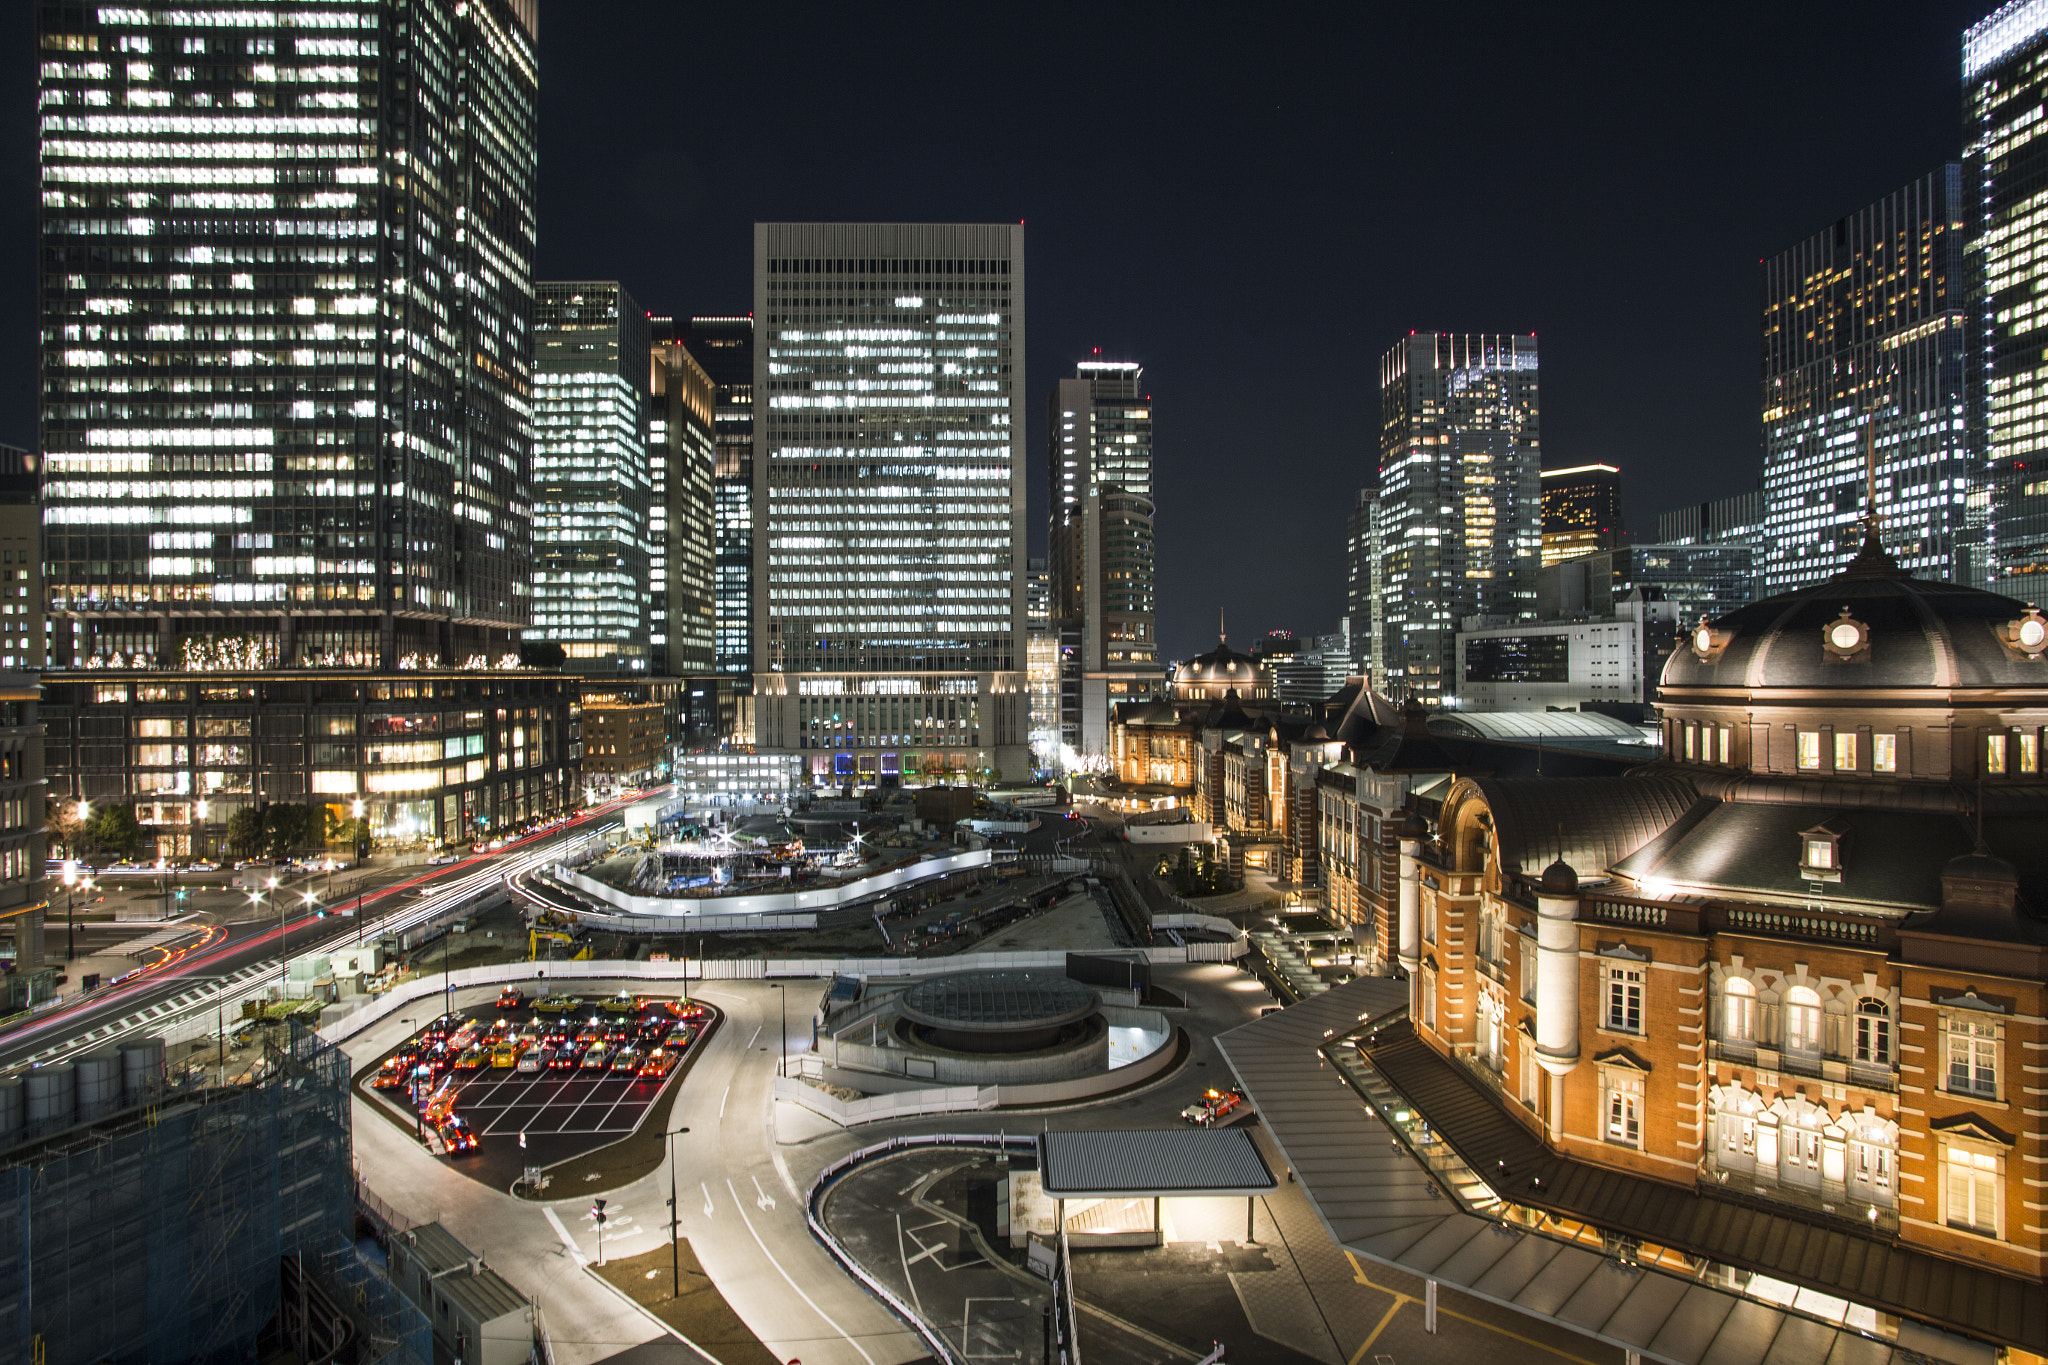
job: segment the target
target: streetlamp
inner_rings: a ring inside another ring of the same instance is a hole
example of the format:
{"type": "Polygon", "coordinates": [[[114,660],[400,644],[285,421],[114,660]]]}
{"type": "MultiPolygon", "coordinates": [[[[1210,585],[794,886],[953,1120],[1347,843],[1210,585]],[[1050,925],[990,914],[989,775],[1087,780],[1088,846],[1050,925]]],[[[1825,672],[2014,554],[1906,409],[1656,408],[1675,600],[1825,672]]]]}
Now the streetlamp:
{"type": "Polygon", "coordinates": [[[669,1150],[671,1161],[671,1193],[668,1201],[671,1212],[672,1298],[680,1298],[679,1254],[678,1250],[679,1230],[679,1204],[677,1184],[677,1173],[679,1162],[675,1149],[674,1140],[679,1135],[688,1133],[690,1129],[684,1126],[668,1134],[669,1150]]]}
{"type": "Polygon", "coordinates": [[[780,1028],[779,1049],[780,1056],[778,1074],[786,1078],[787,1044],[786,1013],[786,987],[781,983],[769,982],[770,988],[778,991],[780,1028]]]}
{"type": "Polygon", "coordinates": [[[75,888],[78,881],[78,867],[76,859],[68,859],[63,864],[62,879],[67,891],[67,962],[75,958],[75,888]]]}

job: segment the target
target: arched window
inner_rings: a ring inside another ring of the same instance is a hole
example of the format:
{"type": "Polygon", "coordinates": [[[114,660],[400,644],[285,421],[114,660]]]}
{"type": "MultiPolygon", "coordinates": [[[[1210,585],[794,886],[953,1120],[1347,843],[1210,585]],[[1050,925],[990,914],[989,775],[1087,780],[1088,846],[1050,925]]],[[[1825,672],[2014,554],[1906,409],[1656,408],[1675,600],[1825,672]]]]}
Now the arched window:
{"type": "Polygon", "coordinates": [[[1785,995],[1783,1048],[1785,1052],[1816,1056],[1820,1050],[1822,1016],[1820,999],[1817,991],[1809,987],[1792,987],[1785,995]]]}
{"type": "Polygon", "coordinates": [[[1888,1067],[1892,1064],[1890,1012],[1883,1000],[1865,996],[1856,1002],[1854,1060],[1859,1064],[1888,1067]]]}
{"type": "Polygon", "coordinates": [[[1755,985],[1746,978],[1731,976],[1724,981],[1723,990],[1724,1009],[1723,1026],[1723,1041],[1735,1043],[1755,1043],[1755,1012],[1757,995],[1755,985]]]}

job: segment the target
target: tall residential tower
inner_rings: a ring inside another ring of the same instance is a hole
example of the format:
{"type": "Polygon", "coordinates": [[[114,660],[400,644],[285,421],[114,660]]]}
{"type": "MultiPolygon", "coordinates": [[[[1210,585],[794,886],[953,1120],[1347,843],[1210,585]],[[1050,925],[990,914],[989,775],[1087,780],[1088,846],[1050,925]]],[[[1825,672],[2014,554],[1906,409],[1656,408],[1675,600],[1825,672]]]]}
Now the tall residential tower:
{"type": "Polygon", "coordinates": [[[1825,580],[1846,566],[1861,546],[1873,482],[1885,542],[1904,566],[1922,575],[1975,584],[1981,574],[1981,528],[1968,525],[1971,476],[1965,417],[1966,356],[1962,168],[1951,163],[1864,207],[1764,262],[1761,268],[1765,532],[1764,576],[1771,593],[1825,580]]]}
{"type": "Polygon", "coordinates": [[[1151,695],[1161,681],[1155,626],[1156,594],[1151,398],[1143,390],[1141,365],[1135,362],[1088,361],[1077,364],[1075,378],[1059,380],[1050,395],[1047,414],[1051,610],[1060,634],[1071,637],[1077,656],[1065,665],[1079,674],[1062,688],[1061,732],[1080,755],[1102,754],[1108,742],[1110,711],[1117,702],[1151,695]]]}
{"type": "Polygon", "coordinates": [[[754,582],[757,590],[753,646],[757,743],[804,750],[810,779],[842,786],[946,772],[997,771],[1014,778],[1028,773],[1024,559],[1024,266],[1022,225],[761,224],[755,228],[755,314],[763,330],[755,350],[754,582]]]}
{"type": "Polygon", "coordinates": [[[1537,338],[1533,335],[1410,334],[1382,358],[1379,498],[1373,518],[1380,593],[1374,657],[1389,695],[1435,706],[1450,693],[1456,634],[1466,615],[1514,621],[1533,615],[1540,550],[1540,440],[1537,338]]]}

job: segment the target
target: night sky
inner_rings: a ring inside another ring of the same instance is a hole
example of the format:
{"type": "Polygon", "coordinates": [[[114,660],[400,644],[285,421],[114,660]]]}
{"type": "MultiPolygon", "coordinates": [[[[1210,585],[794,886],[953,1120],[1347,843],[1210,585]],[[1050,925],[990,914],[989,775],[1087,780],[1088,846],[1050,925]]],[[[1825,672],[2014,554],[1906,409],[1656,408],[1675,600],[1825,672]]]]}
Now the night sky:
{"type": "MultiPolygon", "coordinates": [[[[1631,527],[1649,533],[1659,510],[1756,486],[1757,262],[1958,152],[1960,36],[1995,0],[1896,4],[1163,6],[861,6],[542,0],[540,278],[618,278],[654,312],[742,313],[751,306],[751,223],[761,219],[1027,222],[1029,480],[1032,549],[1044,545],[1043,412],[1046,389],[1089,353],[1142,361],[1155,400],[1161,643],[1176,658],[1212,642],[1220,606],[1238,644],[1266,630],[1334,631],[1342,602],[1341,525],[1356,486],[1374,478],[1378,357],[1407,330],[1534,331],[1541,337],[1545,463],[1619,463],[1631,527]]],[[[31,6],[15,5],[3,175],[18,188],[0,202],[0,374],[0,441],[34,444],[34,49],[31,6]]]]}

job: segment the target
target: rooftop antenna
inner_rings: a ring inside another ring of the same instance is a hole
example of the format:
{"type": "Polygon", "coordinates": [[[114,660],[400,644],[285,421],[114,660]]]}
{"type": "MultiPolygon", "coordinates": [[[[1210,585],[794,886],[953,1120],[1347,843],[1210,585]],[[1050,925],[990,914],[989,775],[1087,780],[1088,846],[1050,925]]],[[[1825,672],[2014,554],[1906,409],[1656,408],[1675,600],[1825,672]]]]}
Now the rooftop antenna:
{"type": "Polygon", "coordinates": [[[1225,627],[1225,607],[1219,603],[1219,644],[1227,644],[1227,631],[1225,627]]]}

